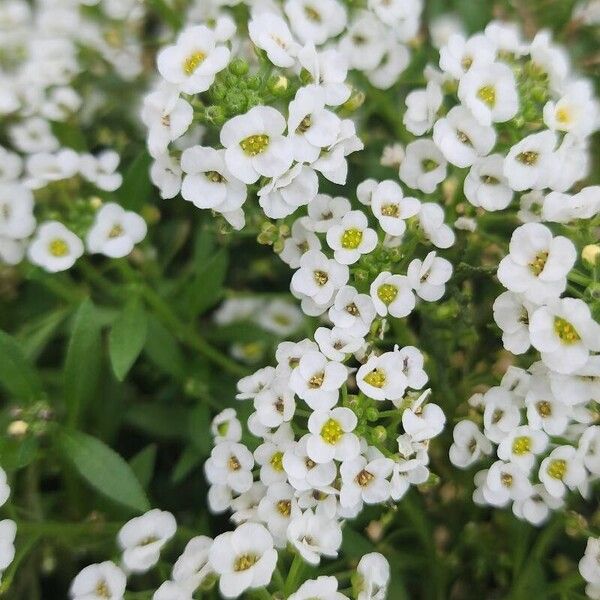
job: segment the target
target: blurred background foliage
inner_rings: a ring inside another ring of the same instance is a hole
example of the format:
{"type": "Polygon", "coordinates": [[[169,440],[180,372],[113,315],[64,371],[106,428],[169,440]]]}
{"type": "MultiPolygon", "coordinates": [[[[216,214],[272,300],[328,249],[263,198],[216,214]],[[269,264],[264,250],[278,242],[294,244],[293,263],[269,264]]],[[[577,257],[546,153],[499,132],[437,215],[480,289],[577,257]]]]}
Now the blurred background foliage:
{"type": "MultiPolygon", "coordinates": [[[[208,515],[202,465],[211,448],[210,420],[216,412],[233,405],[243,414],[250,407],[233,401],[236,379],[271,360],[279,338],[253,322],[219,327],[211,317],[221,299],[246,295],[289,299],[289,268],[273,257],[271,247],[256,245],[259,223],[251,223],[242,235],[231,235],[222,223],[182,201],[160,201],[147,176],[149,158],[144,148],[144,132],[131,126],[138,106],[126,102],[128,90],[116,89],[109,73],[86,73],[82,78],[100,78],[116,102],[103,116],[101,128],[62,124],[56,133],[67,146],[92,149],[109,144],[122,153],[126,181],[117,196],[124,205],[141,210],[150,225],[150,245],[138,250],[128,259],[113,261],[84,257],[72,271],[52,276],[32,267],[0,268],[0,329],[10,335],[0,334],[0,431],[0,462],[11,474],[14,499],[11,517],[18,521],[17,558],[5,574],[0,591],[13,600],[64,599],[71,579],[84,565],[116,554],[114,535],[127,518],[151,505],[175,512],[181,527],[169,558],[174,558],[188,538],[201,533],[212,535],[227,528],[226,518],[208,515]],[[241,344],[257,361],[250,365],[229,356],[231,344],[241,344]]],[[[466,399],[481,386],[497,382],[511,359],[504,353],[491,317],[491,304],[500,289],[492,273],[503,250],[479,234],[460,233],[459,242],[448,256],[458,268],[444,301],[425,308],[408,322],[396,321],[394,333],[400,345],[415,339],[426,354],[434,401],[448,414],[448,427],[429,452],[440,482],[410,493],[396,506],[368,509],[345,528],[344,552],[351,560],[375,548],[388,557],[394,574],[389,599],[583,599],[583,584],[576,566],[585,544],[583,519],[599,521],[592,504],[575,506],[538,529],[517,520],[508,511],[480,509],[471,502],[473,472],[454,469],[447,459],[453,423],[466,414],[466,399]]],[[[391,128],[407,92],[423,83],[422,69],[436,54],[426,48],[427,24],[440,15],[455,13],[470,34],[483,28],[494,17],[520,22],[528,36],[546,26],[567,47],[578,70],[600,85],[599,31],[570,20],[575,0],[426,0],[422,39],[417,40],[412,65],[392,91],[370,95],[359,127],[369,150],[352,156],[350,189],[366,177],[388,178],[392,172],[378,164],[383,145],[401,139],[404,132],[391,128]]],[[[161,1],[147,1],[151,11],[147,27],[147,65],[151,73],[163,14],[161,1]]],[[[135,580],[141,591],[159,586],[151,574],[135,580]]],[[[451,180],[443,187],[441,201],[453,199],[457,187],[451,180]]],[[[514,221],[493,220],[494,231],[513,231],[514,221]]],[[[598,142],[596,138],[592,181],[598,181],[598,142]]],[[[299,339],[314,329],[309,322],[299,339]]]]}

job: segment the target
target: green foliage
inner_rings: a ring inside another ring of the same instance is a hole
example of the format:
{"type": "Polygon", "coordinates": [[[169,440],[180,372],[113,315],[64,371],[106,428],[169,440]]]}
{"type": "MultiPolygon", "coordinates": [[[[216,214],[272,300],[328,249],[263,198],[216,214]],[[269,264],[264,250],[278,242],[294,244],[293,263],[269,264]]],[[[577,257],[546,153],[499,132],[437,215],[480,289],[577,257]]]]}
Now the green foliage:
{"type": "Polygon", "coordinates": [[[27,359],[22,347],[13,337],[0,330],[0,383],[13,398],[22,402],[30,403],[42,396],[42,388],[38,375],[27,359]]]}

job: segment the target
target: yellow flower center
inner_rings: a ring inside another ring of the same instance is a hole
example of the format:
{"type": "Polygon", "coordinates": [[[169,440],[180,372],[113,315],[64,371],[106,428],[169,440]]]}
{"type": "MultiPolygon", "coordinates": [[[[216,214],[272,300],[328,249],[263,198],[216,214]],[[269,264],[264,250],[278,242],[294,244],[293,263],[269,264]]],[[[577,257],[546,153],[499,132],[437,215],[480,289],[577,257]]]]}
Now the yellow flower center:
{"type": "Polygon", "coordinates": [[[337,443],[340,439],[344,433],[342,428],[339,423],[335,420],[330,418],[323,426],[320,434],[323,439],[329,444],[333,445],[337,443]]]}
{"type": "Polygon", "coordinates": [[[285,517],[289,517],[291,513],[291,501],[289,500],[281,500],[276,503],[276,507],[278,511],[281,515],[285,517]]]}
{"type": "Polygon", "coordinates": [[[301,134],[305,133],[311,128],[312,124],[312,119],[311,115],[306,115],[308,116],[304,117],[299,126],[297,127],[296,132],[297,133],[301,134]]]}
{"type": "Polygon", "coordinates": [[[315,22],[321,22],[322,18],[319,12],[314,8],[310,6],[304,6],[304,11],[308,19],[315,22]]]}
{"type": "Polygon", "coordinates": [[[240,145],[245,154],[249,156],[256,156],[261,154],[268,148],[270,141],[269,135],[264,134],[250,136],[241,141],[240,145]]]}
{"type": "Polygon", "coordinates": [[[432,159],[425,159],[421,161],[421,165],[424,172],[430,172],[436,169],[439,165],[439,163],[432,159]]]}
{"type": "Polygon", "coordinates": [[[513,477],[511,474],[503,472],[501,475],[501,483],[506,487],[512,487],[513,483],[513,477]]]}
{"type": "Polygon", "coordinates": [[[571,323],[560,317],[554,317],[554,329],[556,333],[562,342],[566,344],[573,344],[581,340],[580,336],[576,330],[571,323]]]}
{"type": "Polygon", "coordinates": [[[374,475],[368,471],[363,469],[358,474],[355,479],[356,483],[361,487],[365,487],[370,484],[370,482],[374,479],[374,475]]]}
{"type": "Polygon", "coordinates": [[[571,120],[571,116],[569,111],[565,108],[559,108],[556,112],[556,119],[559,123],[564,124],[568,124],[571,120]]]}
{"type": "Polygon", "coordinates": [[[561,459],[555,459],[550,462],[547,472],[552,478],[559,480],[563,479],[567,469],[567,464],[565,460],[561,459]]]}
{"type": "Polygon", "coordinates": [[[547,401],[543,400],[536,403],[536,409],[539,415],[545,418],[549,417],[552,413],[552,409],[551,404],[547,401]]]}
{"type": "Polygon", "coordinates": [[[386,381],[386,376],[384,371],[377,368],[375,368],[364,377],[363,380],[367,384],[380,389],[385,385],[386,381]]]}
{"type": "Polygon", "coordinates": [[[461,62],[461,65],[464,70],[464,71],[468,71],[472,65],[473,63],[473,58],[470,56],[464,56],[461,62]]]}
{"type": "Polygon", "coordinates": [[[323,383],[325,375],[324,372],[320,372],[316,374],[315,374],[309,379],[308,384],[310,388],[315,389],[320,388],[323,383]]]}
{"type": "Polygon", "coordinates": [[[205,173],[205,176],[210,182],[215,183],[222,183],[226,181],[226,180],[219,172],[215,171],[209,171],[205,173]]]}
{"type": "Polygon", "coordinates": [[[513,439],[512,449],[512,453],[519,456],[529,453],[531,449],[531,438],[527,436],[520,436],[513,439]]]}
{"type": "Polygon", "coordinates": [[[114,239],[119,237],[123,235],[124,231],[123,227],[119,224],[115,224],[111,229],[108,234],[109,239],[114,239]]]}
{"type": "Polygon", "coordinates": [[[190,55],[184,60],[183,65],[183,69],[187,76],[191,76],[202,63],[205,60],[206,56],[203,52],[197,51],[190,55]]]}
{"type": "Polygon", "coordinates": [[[481,180],[484,184],[489,185],[497,185],[501,182],[496,177],[489,175],[485,175],[481,177],[481,180]]]}
{"type": "Polygon", "coordinates": [[[363,233],[361,230],[353,228],[344,231],[341,240],[341,244],[344,249],[354,249],[358,248],[361,243],[363,237],[363,233]]]}
{"type": "Polygon", "coordinates": [[[104,598],[109,599],[111,595],[110,590],[106,581],[102,580],[96,585],[95,590],[95,594],[101,598],[104,598]]]}
{"type": "Polygon", "coordinates": [[[539,276],[544,269],[548,258],[548,251],[541,251],[536,255],[534,260],[530,264],[529,262],[529,267],[532,272],[536,277],[539,276]]]}
{"type": "Polygon", "coordinates": [[[323,271],[319,270],[315,271],[313,275],[315,281],[319,286],[323,286],[327,283],[329,278],[327,273],[323,271]]]}
{"type": "Polygon", "coordinates": [[[231,455],[228,461],[228,468],[233,471],[238,471],[241,467],[240,463],[236,456],[232,455],[231,455]]]}
{"type": "Polygon", "coordinates": [[[48,249],[51,255],[58,258],[63,257],[67,255],[69,251],[69,246],[63,239],[57,238],[49,242],[48,249]]]}
{"type": "Polygon", "coordinates": [[[220,436],[224,436],[227,434],[229,427],[229,422],[226,421],[221,423],[217,426],[217,430],[220,436]]]}
{"type": "Polygon", "coordinates": [[[282,460],[283,458],[283,454],[280,450],[272,455],[271,460],[270,458],[270,463],[273,469],[278,472],[282,472],[283,470],[283,464],[282,460]]]}
{"type": "Polygon", "coordinates": [[[381,207],[381,211],[382,215],[389,217],[393,217],[395,218],[399,217],[400,212],[400,208],[397,204],[389,203],[381,207]]]}
{"type": "Polygon", "coordinates": [[[472,147],[473,145],[470,139],[466,133],[460,130],[457,130],[456,134],[459,141],[464,144],[472,147]]]}
{"type": "Polygon", "coordinates": [[[377,294],[379,298],[384,304],[389,305],[394,301],[398,294],[398,288],[391,284],[381,284],[377,290],[377,294]]]}
{"type": "Polygon", "coordinates": [[[487,85],[480,88],[477,93],[477,97],[483,102],[491,108],[495,107],[496,101],[496,91],[495,86],[487,85]]]}
{"type": "Polygon", "coordinates": [[[253,566],[258,560],[258,556],[250,554],[246,554],[237,557],[234,563],[234,571],[238,572],[247,570],[253,566]]]}
{"type": "Polygon", "coordinates": [[[347,305],[345,309],[350,315],[355,316],[359,314],[359,310],[355,303],[351,303],[347,305]]]}
{"type": "Polygon", "coordinates": [[[539,157],[539,153],[535,151],[526,151],[518,154],[516,157],[519,162],[528,166],[534,166],[537,162],[539,157]]]}

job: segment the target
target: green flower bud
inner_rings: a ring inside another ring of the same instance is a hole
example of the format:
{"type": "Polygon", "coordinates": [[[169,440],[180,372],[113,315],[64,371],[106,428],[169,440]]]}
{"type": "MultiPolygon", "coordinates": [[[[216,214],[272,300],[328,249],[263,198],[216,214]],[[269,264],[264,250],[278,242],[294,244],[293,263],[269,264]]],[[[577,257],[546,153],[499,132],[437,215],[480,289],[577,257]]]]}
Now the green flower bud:
{"type": "Polygon", "coordinates": [[[212,105],[207,107],[206,107],[204,115],[205,120],[210,123],[214,124],[216,126],[220,126],[224,124],[227,118],[225,110],[222,106],[216,105],[212,105]]]}
{"type": "Polygon", "coordinates": [[[227,87],[223,82],[216,81],[210,89],[210,97],[216,102],[220,102],[225,98],[227,91],[227,87]]]}
{"type": "Polygon", "coordinates": [[[289,82],[288,78],[282,75],[275,74],[270,77],[267,85],[267,89],[274,95],[278,97],[284,96],[288,90],[289,82]]]}
{"type": "Polygon", "coordinates": [[[307,85],[313,83],[313,78],[311,74],[307,70],[303,68],[301,71],[300,76],[300,80],[303,85],[307,85]]]}
{"type": "Polygon", "coordinates": [[[246,100],[246,105],[248,110],[253,107],[262,104],[262,99],[260,95],[256,92],[249,89],[245,94],[246,100]]]}
{"type": "Polygon", "coordinates": [[[378,418],[379,414],[378,410],[374,407],[368,407],[365,414],[367,420],[370,421],[376,421],[378,418]]]}
{"type": "Polygon", "coordinates": [[[387,432],[384,426],[379,425],[372,430],[372,438],[375,443],[383,443],[387,438],[387,432]]]}
{"type": "Polygon", "coordinates": [[[228,68],[231,73],[237,76],[244,76],[248,72],[249,68],[248,62],[244,58],[238,57],[233,60],[229,65],[228,68]]]}
{"type": "Polygon", "coordinates": [[[341,107],[343,112],[348,113],[353,113],[359,109],[363,104],[366,97],[365,93],[359,90],[355,90],[347,101],[341,107]]]}
{"type": "Polygon", "coordinates": [[[253,75],[248,76],[246,80],[248,88],[256,91],[260,89],[261,83],[261,79],[257,74],[253,74],[253,75]]]}
{"type": "Polygon", "coordinates": [[[229,115],[234,115],[243,113],[246,110],[247,102],[245,95],[237,90],[232,88],[227,94],[225,98],[225,106],[226,110],[229,115]]]}

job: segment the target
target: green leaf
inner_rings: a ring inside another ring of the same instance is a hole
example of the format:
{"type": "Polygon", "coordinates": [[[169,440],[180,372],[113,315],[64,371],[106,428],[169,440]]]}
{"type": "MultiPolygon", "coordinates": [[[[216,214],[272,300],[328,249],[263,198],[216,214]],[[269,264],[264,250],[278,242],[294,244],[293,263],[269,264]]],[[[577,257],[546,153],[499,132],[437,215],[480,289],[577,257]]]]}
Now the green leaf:
{"type": "Polygon", "coordinates": [[[129,460],[129,464],[144,489],[147,489],[153,475],[155,466],[157,450],[157,444],[150,444],[129,460]]]}
{"type": "Polygon", "coordinates": [[[185,361],[176,338],[163,326],[159,320],[152,315],[148,316],[148,332],[146,342],[144,347],[144,351],[147,356],[155,365],[159,369],[165,373],[179,380],[183,380],[186,376],[185,361]]]}
{"type": "Polygon", "coordinates": [[[114,373],[118,381],[123,381],[125,377],[143,349],[147,335],[147,315],[140,300],[136,298],[127,304],[112,326],[109,336],[109,354],[114,373]]]}
{"type": "Polygon", "coordinates": [[[35,321],[36,322],[26,324],[19,333],[22,349],[29,360],[35,361],[54,337],[57,331],[69,313],[69,309],[60,309],[56,311],[48,314],[44,314],[42,318],[35,321]]]}
{"type": "Polygon", "coordinates": [[[225,249],[221,249],[214,254],[205,262],[197,267],[193,280],[190,284],[188,291],[184,299],[185,301],[184,307],[186,308],[189,317],[195,317],[204,313],[211,308],[221,299],[223,292],[223,286],[226,277],[228,266],[228,254],[225,249]]]}
{"type": "Polygon", "coordinates": [[[27,359],[21,346],[13,337],[0,330],[0,384],[17,400],[24,402],[29,402],[42,396],[42,387],[36,371],[27,359]]]}
{"type": "Polygon", "coordinates": [[[199,466],[204,459],[204,456],[195,447],[190,445],[185,448],[179,457],[171,476],[172,482],[176,484],[181,482],[190,474],[192,470],[199,466]]]}
{"type": "Polygon", "coordinates": [[[123,207],[130,210],[139,211],[148,200],[152,190],[152,184],[149,177],[149,171],[152,159],[146,150],[143,150],[134,160],[124,177],[123,183],[117,193],[120,202],[123,207]]]}
{"type": "Polygon", "coordinates": [[[58,436],[58,445],[64,459],[73,465],[78,474],[92,487],[103,495],[115,502],[138,512],[144,512],[150,508],[150,504],[142,487],[133,470],[121,456],[98,439],[82,432],[62,430],[58,436]]]}
{"type": "Polygon", "coordinates": [[[68,347],[64,370],[64,392],[69,424],[74,425],[79,418],[82,408],[94,394],[100,376],[102,355],[101,346],[101,322],[96,309],[91,300],[86,299],[81,304],[75,316],[74,326],[68,347]]]}
{"type": "Polygon", "coordinates": [[[32,435],[28,435],[23,438],[16,438],[7,436],[0,438],[0,464],[5,470],[10,471],[21,469],[29,465],[37,458],[39,445],[39,440],[32,435]]]}
{"type": "Polygon", "coordinates": [[[148,0],[148,4],[154,8],[163,21],[169,24],[170,27],[177,31],[181,26],[181,18],[178,12],[173,9],[165,0],[148,0]]]}
{"type": "Polygon", "coordinates": [[[192,445],[199,451],[201,455],[206,456],[209,454],[212,446],[212,438],[209,432],[210,428],[210,413],[208,407],[205,403],[199,403],[191,412],[188,422],[188,436],[192,445]]]}
{"type": "Polygon", "coordinates": [[[127,412],[126,417],[127,422],[138,429],[154,437],[159,437],[173,439],[184,439],[187,432],[187,426],[189,418],[189,410],[177,405],[168,405],[160,403],[138,403],[132,405],[127,412]]]}

